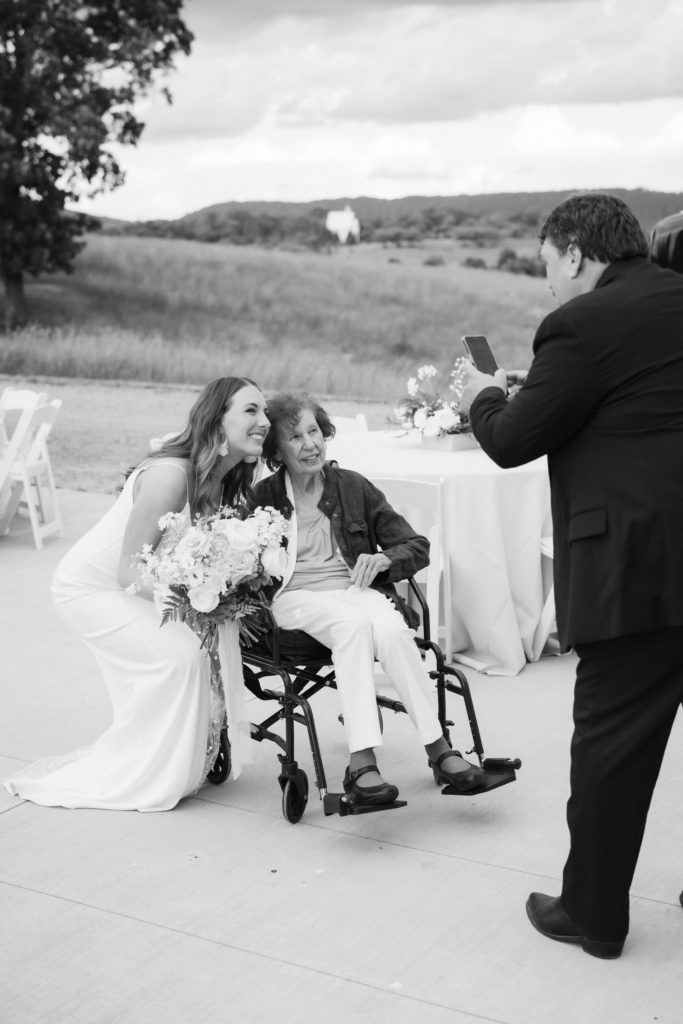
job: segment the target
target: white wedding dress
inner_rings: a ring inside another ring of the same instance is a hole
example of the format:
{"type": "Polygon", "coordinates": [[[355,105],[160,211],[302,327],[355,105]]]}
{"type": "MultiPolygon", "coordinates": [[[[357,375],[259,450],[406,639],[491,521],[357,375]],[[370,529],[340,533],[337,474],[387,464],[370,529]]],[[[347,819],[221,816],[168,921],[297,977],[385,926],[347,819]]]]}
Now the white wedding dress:
{"type": "MultiPolygon", "coordinates": [[[[122,541],[132,507],[134,481],[151,463],[144,463],[130,475],[113,507],[64,557],[53,576],[52,591],[56,607],[66,622],[79,634],[97,661],[112,702],[113,721],[109,729],[92,745],[62,756],[40,760],[4,782],[11,794],[43,805],[149,811],[168,810],[200,788],[214,761],[224,709],[223,698],[212,685],[209,660],[192,631],[183,623],[169,622],[160,627],[160,616],[153,602],[126,593],[117,581],[117,573],[122,541]]],[[[230,622],[219,628],[219,650],[229,729],[233,779],[251,756],[237,624],[230,622]]]]}

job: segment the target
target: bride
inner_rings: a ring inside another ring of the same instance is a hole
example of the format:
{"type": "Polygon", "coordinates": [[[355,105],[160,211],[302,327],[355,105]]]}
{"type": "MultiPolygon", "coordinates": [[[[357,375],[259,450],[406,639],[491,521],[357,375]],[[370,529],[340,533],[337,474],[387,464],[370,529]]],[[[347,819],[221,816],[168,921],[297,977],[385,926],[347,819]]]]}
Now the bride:
{"type": "MultiPolygon", "coordinates": [[[[151,453],[130,473],[114,506],[64,557],[53,576],[52,593],[58,611],[83,640],[99,664],[113,706],[113,724],[92,746],[58,757],[41,760],[4,782],[13,795],[44,805],[153,811],[169,809],[200,788],[217,754],[208,737],[216,735],[223,709],[211,700],[209,660],[188,625],[172,621],[160,628],[160,616],[153,602],[152,582],[142,579],[135,560],[145,543],[155,548],[160,542],[159,519],[168,512],[185,512],[188,518],[215,511],[219,506],[250,499],[254,467],[269,428],[264,396],[255,383],[247,378],[227,377],[212,381],[199,396],[181,433],[166,440],[157,452],[151,453]]],[[[236,623],[220,626],[220,655],[230,731],[233,777],[249,757],[249,735],[244,713],[243,681],[236,623]]]]}

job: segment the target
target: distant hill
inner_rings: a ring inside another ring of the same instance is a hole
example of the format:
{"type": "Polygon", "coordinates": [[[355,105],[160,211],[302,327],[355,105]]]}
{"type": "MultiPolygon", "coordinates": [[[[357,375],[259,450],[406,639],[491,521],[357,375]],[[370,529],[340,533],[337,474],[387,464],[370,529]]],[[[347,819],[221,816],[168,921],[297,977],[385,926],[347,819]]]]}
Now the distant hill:
{"type": "MultiPolygon", "coordinates": [[[[381,199],[363,196],[317,200],[305,202],[276,202],[264,201],[226,202],[202,208],[175,220],[184,223],[199,218],[203,219],[210,213],[221,216],[238,212],[277,217],[305,217],[317,210],[328,211],[350,205],[362,221],[371,221],[378,218],[384,221],[427,209],[457,208],[478,217],[497,215],[506,219],[515,213],[547,212],[573,190],[528,192],[443,196],[408,196],[396,199],[381,199]]],[[[669,193],[639,189],[604,189],[623,199],[634,211],[645,230],[649,230],[657,220],[683,209],[683,192],[669,193]]]]}
{"type": "Polygon", "coordinates": [[[100,222],[101,230],[115,232],[120,229],[124,229],[134,222],[121,219],[102,216],[99,216],[95,218],[100,222]]]}
{"type": "MultiPolygon", "coordinates": [[[[473,245],[489,243],[496,235],[535,236],[540,219],[572,190],[443,196],[408,196],[392,200],[362,196],[315,200],[306,202],[232,201],[204,207],[176,219],[127,222],[102,218],[102,233],[185,238],[211,242],[273,246],[289,244],[317,250],[337,242],[325,229],[326,213],[350,205],[360,220],[362,241],[411,244],[425,238],[469,238],[473,245]]],[[[683,193],[668,193],[638,189],[604,189],[622,198],[634,211],[646,234],[659,219],[683,209],[683,193]]]]}

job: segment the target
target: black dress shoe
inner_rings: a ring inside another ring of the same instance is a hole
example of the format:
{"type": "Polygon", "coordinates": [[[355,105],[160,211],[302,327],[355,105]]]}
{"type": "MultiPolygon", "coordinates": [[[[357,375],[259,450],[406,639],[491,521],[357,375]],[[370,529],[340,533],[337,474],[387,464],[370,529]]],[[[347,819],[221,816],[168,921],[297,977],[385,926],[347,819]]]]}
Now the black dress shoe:
{"type": "Polygon", "coordinates": [[[532,924],[540,933],[549,938],[560,941],[581,944],[583,950],[593,956],[604,959],[615,959],[621,955],[625,940],[615,941],[593,939],[583,935],[573,921],[562,907],[560,898],[535,892],[530,894],[526,904],[527,914],[532,924]]]}
{"type": "Polygon", "coordinates": [[[352,796],[356,804],[375,805],[385,805],[393,803],[397,800],[399,793],[398,788],[391,784],[384,782],[378,785],[361,787],[356,784],[356,780],[361,776],[372,771],[380,775],[377,767],[373,765],[368,765],[353,771],[347,766],[343,782],[343,787],[347,795],[352,796]]]}
{"type": "Polygon", "coordinates": [[[474,764],[458,772],[449,772],[441,767],[442,763],[453,754],[462,757],[459,751],[449,749],[438,756],[434,762],[429,759],[428,764],[433,770],[435,782],[439,785],[452,785],[459,793],[466,793],[478,787],[486,777],[484,770],[474,764]]]}

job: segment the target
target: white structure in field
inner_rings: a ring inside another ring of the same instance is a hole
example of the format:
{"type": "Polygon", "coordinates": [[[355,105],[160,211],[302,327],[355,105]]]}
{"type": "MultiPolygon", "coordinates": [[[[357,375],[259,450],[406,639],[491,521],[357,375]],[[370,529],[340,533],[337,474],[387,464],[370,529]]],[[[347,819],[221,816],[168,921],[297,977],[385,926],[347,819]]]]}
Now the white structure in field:
{"type": "Polygon", "coordinates": [[[343,210],[329,211],[326,218],[326,229],[331,233],[336,235],[341,243],[346,243],[351,236],[357,242],[360,237],[360,225],[357,217],[348,204],[343,210]]]}

